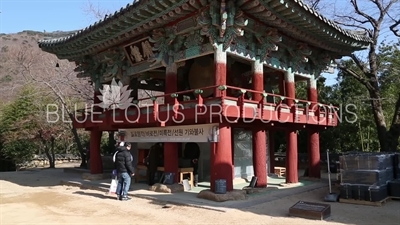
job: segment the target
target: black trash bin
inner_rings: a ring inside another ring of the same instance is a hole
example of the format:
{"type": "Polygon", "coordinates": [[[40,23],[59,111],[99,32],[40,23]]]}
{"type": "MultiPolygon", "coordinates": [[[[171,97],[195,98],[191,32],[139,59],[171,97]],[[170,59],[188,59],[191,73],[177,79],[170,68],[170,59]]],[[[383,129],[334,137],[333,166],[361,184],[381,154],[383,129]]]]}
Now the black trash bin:
{"type": "Polygon", "coordinates": [[[225,179],[219,179],[215,181],[215,193],[218,194],[225,194],[227,192],[226,181],[225,179]]]}
{"type": "Polygon", "coordinates": [[[333,162],[335,163],[330,163],[330,172],[332,173],[336,173],[334,174],[338,173],[340,166],[338,162],[333,162]]]}

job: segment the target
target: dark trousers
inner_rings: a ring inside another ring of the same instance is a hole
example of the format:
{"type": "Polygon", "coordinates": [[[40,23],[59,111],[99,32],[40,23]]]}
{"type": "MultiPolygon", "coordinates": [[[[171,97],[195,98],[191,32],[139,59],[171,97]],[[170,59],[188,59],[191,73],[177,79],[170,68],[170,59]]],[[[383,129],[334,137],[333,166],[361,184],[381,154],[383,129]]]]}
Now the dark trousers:
{"type": "Polygon", "coordinates": [[[149,170],[148,173],[148,184],[150,185],[154,185],[155,183],[155,176],[157,172],[156,170],[149,170]]]}
{"type": "Polygon", "coordinates": [[[191,162],[191,167],[193,167],[193,173],[194,175],[198,175],[198,163],[195,163],[191,162]]]}
{"type": "Polygon", "coordinates": [[[194,183],[197,184],[198,182],[198,163],[195,163],[191,162],[191,166],[193,167],[194,183]]]}

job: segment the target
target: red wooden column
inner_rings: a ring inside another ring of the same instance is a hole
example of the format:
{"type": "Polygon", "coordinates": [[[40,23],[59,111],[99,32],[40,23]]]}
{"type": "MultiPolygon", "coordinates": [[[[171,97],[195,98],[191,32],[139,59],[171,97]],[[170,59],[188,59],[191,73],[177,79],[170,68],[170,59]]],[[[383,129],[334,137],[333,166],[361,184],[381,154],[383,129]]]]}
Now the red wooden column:
{"type": "MultiPolygon", "coordinates": [[[[267,155],[266,148],[266,137],[265,128],[261,125],[259,125],[254,127],[252,131],[253,145],[253,167],[255,176],[258,178],[256,186],[259,187],[267,187],[267,172],[266,168],[267,160],[266,153],[267,155]]],[[[263,65],[258,58],[256,59],[252,65],[253,78],[252,80],[253,90],[261,92],[264,92],[263,65]]],[[[261,101],[263,97],[259,94],[255,94],[252,98],[256,101],[261,101]]]]}
{"type": "MultiPolygon", "coordinates": [[[[288,125],[287,132],[287,139],[286,162],[286,183],[298,183],[298,154],[297,135],[297,131],[291,128],[290,124],[286,124],[288,125]]],[[[284,73],[285,81],[286,97],[293,99],[287,99],[287,103],[289,107],[293,106],[294,102],[293,98],[295,98],[295,81],[294,74],[290,68],[284,73]]]]}
{"type": "Polygon", "coordinates": [[[227,191],[233,191],[233,181],[234,173],[232,159],[232,140],[231,142],[232,135],[231,128],[229,123],[220,123],[219,128],[219,142],[211,143],[211,149],[210,166],[211,164],[210,173],[211,171],[210,177],[211,191],[215,193],[215,181],[221,179],[226,180],[226,185],[227,191]]]}
{"type": "MultiPolygon", "coordinates": [[[[215,181],[219,179],[226,179],[227,191],[233,191],[233,181],[234,173],[233,164],[232,141],[232,134],[230,125],[224,121],[219,121],[219,142],[215,143],[211,143],[210,166],[210,177],[211,191],[215,192],[215,181]]],[[[227,79],[227,71],[226,67],[227,59],[227,55],[225,51],[223,51],[223,45],[218,45],[214,53],[215,71],[215,85],[226,85],[227,79]]],[[[214,92],[214,97],[220,97],[225,95],[226,91],[221,91],[217,88],[214,92]]]]}
{"type": "MultiPolygon", "coordinates": [[[[307,132],[308,132],[308,152],[309,168],[309,172],[308,170],[309,177],[318,178],[322,177],[321,176],[320,155],[320,146],[319,133],[316,129],[309,128],[307,132]]],[[[315,79],[313,75],[308,81],[308,100],[312,102],[313,102],[311,105],[311,109],[314,109],[316,105],[314,102],[318,102],[318,95],[316,79],[315,79]]]]}
{"type": "MultiPolygon", "coordinates": [[[[179,167],[178,160],[178,144],[171,142],[164,142],[164,168],[165,172],[170,172],[175,174],[174,179],[175,182],[178,182],[179,178],[179,174],[178,171],[179,167]]],[[[166,96],[164,100],[166,104],[174,104],[174,99],[169,95],[177,91],[177,68],[175,63],[171,63],[173,64],[167,66],[166,69],[165,92],[169,96],[166,96]]],[[[171,122],[173,121],[168,121],[166,125],[172,125],[171,122]]]]}
{"type": "Polygon", "coordinates": [[[275,161],[275,132],[271,130],[268,131],[268,135],[269,153],[270,162],[269,169],[270,173],[274,173],[275,161]]]}
{"type": "MultiPolygon", "coordinates": [[[[223,49],[222,45],[218,45],[218,46],[214,54],[215,70],[215,85],[226,85],[227,83],[227,67],[226,69],[227,63],[227,55],[225,51],[223,51],[223,49]]],[[[226,91],[220,91],[217,87],[214,92],[214,96],[217,97],[225,96],[226,95],[226,91]]]]}
{"type": "Polygon", "coordinates": [[[91,130],[90,133],[90,173],[93,174],[99,174],[103,173],[102,158],[101,159],[100,149],[102,132],[95,128],[96,129],[91,130]]]}
{"type": "MultiPolygon", "coordinates": [[[[100,131],[95,127],[94,129],[90,131],[90,150],[89,148],[90,154],[90,173],[93,174],[99,174],[103,173],[102,161],[101,156],[101,141],[102,131],[100,131]]],[[[95,85],[94,98],[94,103],[95,105],[100,103],[102,101],[96,96],[101,96],[101,94],[99,90],[99,85],[96,81],[95,85]]],[[[93,110],[94,112],[98,112],[102,110],[101,108],[97,106],[93,106],[93,110]]],[[[96,120],[94,115],[90,118],[96,120]]]]}

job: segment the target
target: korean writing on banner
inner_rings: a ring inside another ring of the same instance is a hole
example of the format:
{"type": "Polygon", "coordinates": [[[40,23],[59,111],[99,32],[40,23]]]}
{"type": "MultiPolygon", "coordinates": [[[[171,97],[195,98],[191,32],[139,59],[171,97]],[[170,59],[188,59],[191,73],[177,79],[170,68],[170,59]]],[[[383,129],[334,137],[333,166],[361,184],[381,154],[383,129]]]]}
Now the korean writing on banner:
{"type": "Polygon", "coordinates": [[[142,137],[173,137],[194,136],[200,136],[204,134],[204,128],[179,128],[177,129],[171,128],[167,129],[159,130],[157,129],[153,130],[135,131],[131,131],[130,134],[131,137],[139,138],[142,137]]]}

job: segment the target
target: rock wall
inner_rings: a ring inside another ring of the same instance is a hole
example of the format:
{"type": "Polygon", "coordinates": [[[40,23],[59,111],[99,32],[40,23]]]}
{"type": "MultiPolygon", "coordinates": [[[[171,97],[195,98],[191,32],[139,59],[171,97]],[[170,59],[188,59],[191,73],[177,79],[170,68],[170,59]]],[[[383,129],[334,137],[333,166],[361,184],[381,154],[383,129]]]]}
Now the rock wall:
{"type": "MultiPolygon", "coordinates": [[[[286,165],[286,154],[284,153],[277,153],[276,151],[274,161],[275,159],[275,166],[280,167],[285,167],[286,165]]],[[[299,166],[298,164],[299,169],[304,169],[308,167],[308,154],[306,153],[300,153],[298,154],[298,158],[299,166]]],[[[322,169],[327,167],[327,157],[326,152],[321,152],[320,155],[320,160],[322,169]]],[[[330,159],[331,163],[336,162],[334,161],[339,161],[339,157],[341,154],[334,153],[330,153],[330,159]]]]}
{"type": "MultiPolygon", "coordinates": [[[[45,167],[49,165],[48,157],[44,154],[40,155],[35,155],[31,161],[25,162],[20,165],[18,165],[18,167],[23,168],[28,168],[45,167]]],[[[81,162],[81,158],[79,155],[71,154],[56,154],[55,157],[55,163],[56,165],[64,163],[77,163],[81,162]]]]}

